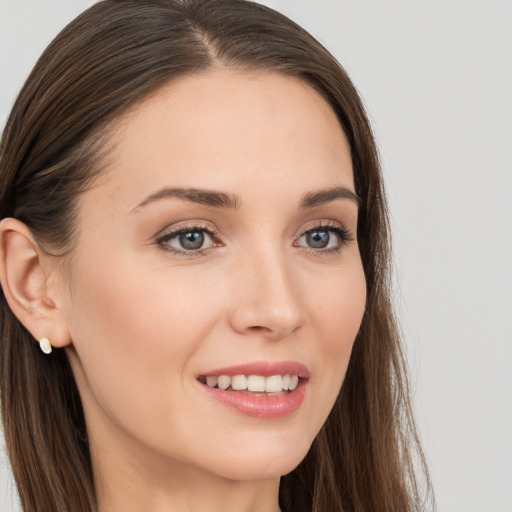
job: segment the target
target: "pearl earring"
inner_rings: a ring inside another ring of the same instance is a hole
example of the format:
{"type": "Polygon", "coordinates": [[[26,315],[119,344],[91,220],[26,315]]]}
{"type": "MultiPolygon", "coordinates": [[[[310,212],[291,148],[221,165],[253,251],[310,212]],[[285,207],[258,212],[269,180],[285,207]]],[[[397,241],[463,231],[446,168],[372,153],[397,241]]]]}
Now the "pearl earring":
{"type": "Polygon", "coordinates": [[[48,354],[50,354],[52,351],[52,346],[49,338],[47,337],[43,337],[39,342],[40,347],[43,353],[48,354]]]}

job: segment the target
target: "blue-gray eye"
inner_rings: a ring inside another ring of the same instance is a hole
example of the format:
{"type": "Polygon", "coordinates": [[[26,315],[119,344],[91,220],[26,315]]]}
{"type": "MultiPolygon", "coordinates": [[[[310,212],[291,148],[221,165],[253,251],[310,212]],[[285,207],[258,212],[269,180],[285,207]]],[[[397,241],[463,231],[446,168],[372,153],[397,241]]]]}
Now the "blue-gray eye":
{"type": "Polygon", "coordinates": [[[311,231],[310,231],[305,234],[305,238],[306,242],[309,247],[317,249],[321,249],[325,248],[329,245],[330,237],[328,230],[320,229],[316,229],[311,231]]]}
{"type": "Polygon", "coordinates": [[[188,250],[198,250],[202,248],[205,239],[204,232],[196,231],[190,231],[188,232],[182,233],[178,235],[179,242],[182,248],[188,250]]]}
{"type": "Polygon", "coordinates": [[[179,228],[164,235],[157,240],[159,245],[163,248],[171,252],[185,254],[208,249],[214,246],[213,233],[208,229],[197,227],[185,227],[183,228],[179,228]]]}
{"type": "Polygon", "coordinates": [[[352,239],[350,235],[343,227],[335,225],[337,226],[317,226],[303,233],[297,241],[296,245],[308,248],[326,252],[333,250],[337,251],[347,242],[352,239]]]}

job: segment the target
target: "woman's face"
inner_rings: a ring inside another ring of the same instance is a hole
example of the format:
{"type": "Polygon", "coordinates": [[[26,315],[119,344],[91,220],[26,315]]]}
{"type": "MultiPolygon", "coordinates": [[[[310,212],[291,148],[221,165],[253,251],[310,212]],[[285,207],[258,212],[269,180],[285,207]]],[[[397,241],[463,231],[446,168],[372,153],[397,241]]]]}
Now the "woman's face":
{"type": "Polygon", "coordinates": [[[294,79],[271,73],[245,73],[218,68],[203,74],[178,79],[127,115],[114,133],[116,144],[104,174],[94,187],[81,196],[75,247],[61,307],[72,345],[67,350],[84,404],[94,460],[99,466],[123,468],[135,463],[149,472],[165,466],[191,468],[232,479],[263,479],[288,473],[302,460],[329,413],[341,387],[365,305],[365,281],[356,238],[357,212],[349,145],[332,110],[316,91],[294,79]]]}

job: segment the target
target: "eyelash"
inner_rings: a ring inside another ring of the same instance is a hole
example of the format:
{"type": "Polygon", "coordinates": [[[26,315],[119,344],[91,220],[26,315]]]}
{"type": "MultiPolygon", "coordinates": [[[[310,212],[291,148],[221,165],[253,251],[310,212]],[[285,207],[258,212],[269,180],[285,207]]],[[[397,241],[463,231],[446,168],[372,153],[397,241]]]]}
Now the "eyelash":
{"type": "Polygon", "coordinates": [[[339,254],[346,245],[354,240],[354,236],[345,228],[339,223],[332,221],[323,222],[316,225],[301,232],[300,236],[296,239],[299,240],[304,236],[315,231],[321,231],[334,232],[340,242],[336,246],[331,248],[317,249],[310,247],[301,246],[309,253],[314,256],[319,256],[333,254],[339,254]]]}
{"type": "MultiPolygon", "coordinates": [[[[161,246],[162,249],[173,254],[186,257],[195,256],[203,256],[212,248],[193,250],[180,250],[168,245],[168,242],[181,234],[196,232],[205,233],[215,242],[215,238],[218,232],[205,225],[194,224],[192,225],[184,225],[165,233],[157,239],[157,243],[161,246]]],[[[222,245],[217,242],[217,246],[222,245]]]]}
{"type": "MultiPolygon", "coordinates": [[[[181,226],[165,233],[156,240],[159,246],[166,251],[179,256],[188,257],[205,256],[210,249],[223,245],[215,239],[219,232],[212,229],[209,226],[194,224],[190,225],[181,226]],[[190,250],[178,250],[167,243],[181,234],[190,233],[192,232],[206,233],[212,240],[215,246],[204,249],[190,250]]],[[[343,247],[350,242],[354,240],[354,236],[340,224],[332,221],[315,225],[301,232],[296,240],[299,240],[306,235],[315,231],[321,231],[334,232],[339,240],[339,244],[335,247],[324,249],[317,249],[310,247],[298,246],[304,248],[307,252],[315,256],[337,253],[340,253],[343,247]]]]}

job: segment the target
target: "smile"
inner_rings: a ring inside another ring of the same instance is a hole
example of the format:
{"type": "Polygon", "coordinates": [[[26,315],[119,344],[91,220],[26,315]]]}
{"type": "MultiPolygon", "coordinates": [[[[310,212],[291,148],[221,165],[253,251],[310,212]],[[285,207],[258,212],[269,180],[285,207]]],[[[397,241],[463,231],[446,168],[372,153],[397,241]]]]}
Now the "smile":
{"type": "Polygon", "coordinates": [[[223,390],[242,391],[265,393],[280,393],[295,390],[299,382],[298,375],[284,374],[286,375],[274,375],[266,377],[261,375],[235,375],[233,376],[225,375],[202,377],[199,380],[211,388],[215,388],[223,390]]]}
{"type": "Polygon", "coordinates": [[[299,409],[305,397],[309,374],[307,368],[299,363],[287,362],[277,363],[259,362],[211,371],[199,376],[197,380],[202,384],[201,388],[215,401],[243,415],[266,419],[276,418],[288,415],[299,409]]]}

